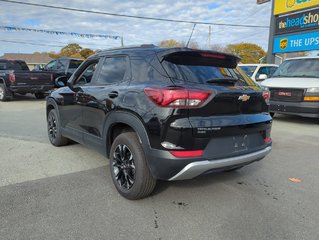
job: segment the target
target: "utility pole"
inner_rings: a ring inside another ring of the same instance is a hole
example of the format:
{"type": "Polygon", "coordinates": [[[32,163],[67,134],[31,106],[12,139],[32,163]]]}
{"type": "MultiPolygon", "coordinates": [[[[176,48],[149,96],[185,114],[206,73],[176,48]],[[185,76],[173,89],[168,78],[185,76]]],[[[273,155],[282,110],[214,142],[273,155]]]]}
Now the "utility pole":
{"type": "Polygon", "coordinates": [[[121,37],[121,47],[125,46],[124,45],[124,39],[122,35],[121,37]]]}
{"type": "Polygon", "coordinates": [[[208,39],[208,49],[212,48],[211,47],[211,27],[209,24],[209,28],[208,39]]]}
{"type": "Polygon", "coordinates": [[[275,61],[275,55],[273,53],[273,45],[274,37],[275,25],[275,21],[274,10],[275,0],[272,1],[271,16],[270,22],[269,35],[268,46],[267,59],[267,63],[274,63],[275,61]]]}

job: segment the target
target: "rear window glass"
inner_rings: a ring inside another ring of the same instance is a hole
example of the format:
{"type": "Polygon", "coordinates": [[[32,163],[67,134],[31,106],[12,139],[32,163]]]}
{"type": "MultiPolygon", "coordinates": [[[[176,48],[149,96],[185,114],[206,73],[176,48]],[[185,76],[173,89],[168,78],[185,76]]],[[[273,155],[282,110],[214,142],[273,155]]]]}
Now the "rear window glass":
{"type": "Polygon", "coordinates": [[[228,83],[233,82],[233,84],[246,85],[255,85],[254,82],[240,74],[240,73],[236,68],[219,67],[211,65],[201,65],[175,64],[168,61],[164,61],[163,65],[166,70],[171,78],[177,80],[192,83],[206,84],[217,83],[228,83]]]}
{"type": "Polygon", "coordinates": [[[81,65],[82,61],[80,60],[71,60],[69,64],[69,68],[75,69],[79,67],[81,65]]]}
{"type": "Polygon", "coordinates": [[[0,62],[0,70],[27,70],[25,71],[29,70],[29,69],[25,62],[13,61],[7,61],[5,62],[0,62]]]}

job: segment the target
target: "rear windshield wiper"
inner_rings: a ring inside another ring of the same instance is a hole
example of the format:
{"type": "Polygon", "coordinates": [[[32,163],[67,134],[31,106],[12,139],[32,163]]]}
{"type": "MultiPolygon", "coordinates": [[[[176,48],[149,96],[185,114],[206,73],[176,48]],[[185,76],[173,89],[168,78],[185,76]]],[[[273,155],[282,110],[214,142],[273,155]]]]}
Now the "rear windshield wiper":
{"type": "Polygon", "coordinates": [[[215,79],[211,79],[207,81],[205,82],[207,83],[234,83],[238,81],[238,79],[232,78],[213,78],[215,79]]]}

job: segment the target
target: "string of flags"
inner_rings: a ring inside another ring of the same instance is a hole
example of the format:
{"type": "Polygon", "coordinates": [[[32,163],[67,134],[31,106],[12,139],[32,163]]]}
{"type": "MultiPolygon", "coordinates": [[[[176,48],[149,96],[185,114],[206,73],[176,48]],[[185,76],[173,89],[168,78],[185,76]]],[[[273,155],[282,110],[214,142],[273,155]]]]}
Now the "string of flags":
{"type": "Polygon", "coordinates": [[[20,27],[2,26],[0,26],[0,29],[8,31],[22,31],[33,32],[44,33],[54,35],[65,35],[78,37],[83,38],[99,38],[110,39],[114,39],[116,40],[121,38],[120,36],[116,36],[97,34],[91,34],[83,33],[69,32],[55,31],[39,29],[28,28],[20,27]]]}

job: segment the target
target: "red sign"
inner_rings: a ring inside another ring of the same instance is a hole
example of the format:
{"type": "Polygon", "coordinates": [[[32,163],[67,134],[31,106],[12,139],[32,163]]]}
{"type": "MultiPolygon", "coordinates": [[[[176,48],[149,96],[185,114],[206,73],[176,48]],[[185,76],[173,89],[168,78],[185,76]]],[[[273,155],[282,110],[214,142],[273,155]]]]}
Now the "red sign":
{"type": "Polygon", "coordinates": [[[278,96],[282,96],[291,97],[292,95],[292,93],[290,92],[278,92],[278,96]]]}

